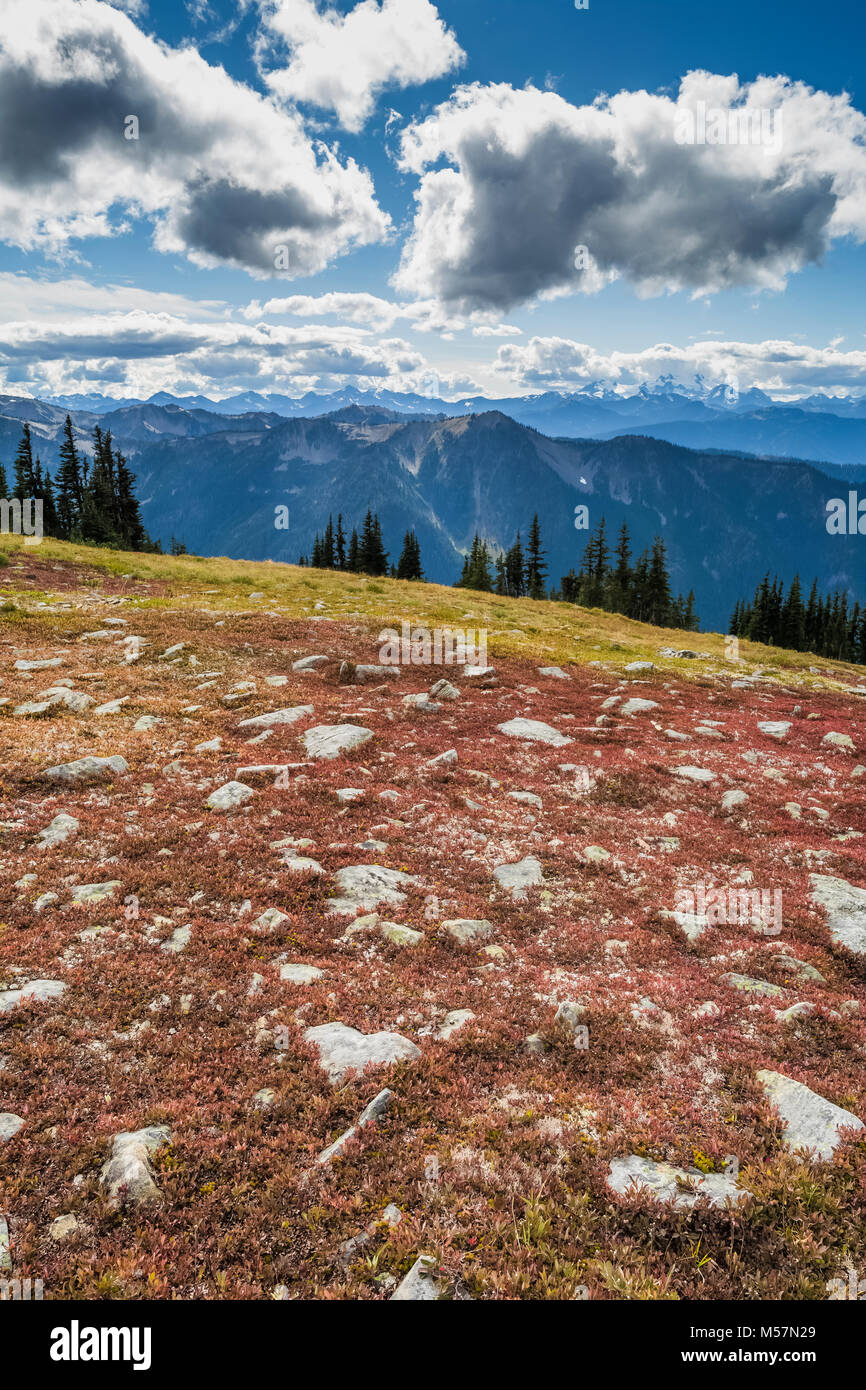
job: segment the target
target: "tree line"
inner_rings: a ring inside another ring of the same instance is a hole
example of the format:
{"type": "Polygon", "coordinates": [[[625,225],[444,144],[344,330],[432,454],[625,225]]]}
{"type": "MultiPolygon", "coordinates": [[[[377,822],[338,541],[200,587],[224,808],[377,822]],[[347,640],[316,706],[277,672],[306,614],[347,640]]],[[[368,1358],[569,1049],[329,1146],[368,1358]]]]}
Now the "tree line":
{"type": "Polygon", "coordinates": [[[135,494],[135,478],[124,456],[114,446],[111,434],[97,426],[93,433],[94,450],[92,460],[75,446],[71,417],[67,414],[59,454],[59,462],[54,478],[34,454],[30,426],[25,423],[14,462],[14,485],[10,494],[4,466],[0,462],[0,497],[42,500],[42,533],[56,539],[95,544],[134,551],[160,551],[161,547],[150,538],[142,523],[139,503],[135,494]]]}
{"type": "Polygon", "coordinates": [[[808,600],[804,600],[800,577],[796,575],[786,594],[784,583],[775,576],[771,584],[768,572],[756,589],[753,601],[738,600],[728,626],[731,635],[797,651],[809,651],[828,658],[866,665],[866,610],[856,601],[851,609],[847,591],[840,588],[825,595],[819,594],[817,578],[813,581],[808,600]]]}
{"type": "Polygon", "coordinates": [[[673,596],[663,540],[658,536],[631,566],[632,550],[627,526],[623,524],[613,552],[608,544],[604,516],[587,543],[579,572],[572,569],[560,581],[560,587],[547,588],[547,566],[541,540],[539,519],[536,513],[528,529],[525,549],[519,532],[508,550],[494,550],[476,534],[456,586],[490,592],[503,596],[561,601],[618,613],[660,627],[673,627],[691,631],[699,630],[694,594],[673,596]]]}
{"type": "Polygon", "coordinates": [[[353,528],[347,543],[342,514],[338,515],[336,529],[331,514],[323,534],[316,533],[309,558],[302,554],[299,558],[299,566],[418,581],[425,579],[421,563],[420,545],[414,532],[410,530],[405,533],[402,550],[398,562],[389,564],[389,553],[385,550],[380,521],[377,514],[368,509],[359,535],[357,528],[353,528]]]}

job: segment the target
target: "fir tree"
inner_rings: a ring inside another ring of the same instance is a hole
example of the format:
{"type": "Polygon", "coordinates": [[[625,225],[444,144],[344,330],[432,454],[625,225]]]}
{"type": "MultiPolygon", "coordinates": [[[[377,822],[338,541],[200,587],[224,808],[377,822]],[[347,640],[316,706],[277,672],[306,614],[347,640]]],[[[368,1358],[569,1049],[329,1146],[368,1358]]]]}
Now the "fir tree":
{"type": "Polygon", "coordinates": [[[535,513],[529,530],[526,566],[526,590],[529,597],[535,599],[543,599],[546,595],[545,584],[547,569],[541,545],[539,517],[535,513]]]}

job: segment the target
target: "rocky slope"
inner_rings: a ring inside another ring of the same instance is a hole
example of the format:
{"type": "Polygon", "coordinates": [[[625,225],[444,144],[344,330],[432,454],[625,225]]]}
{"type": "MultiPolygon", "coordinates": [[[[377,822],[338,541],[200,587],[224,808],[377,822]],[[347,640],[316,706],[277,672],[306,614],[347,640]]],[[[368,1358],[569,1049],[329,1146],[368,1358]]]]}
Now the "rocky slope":
{"type": "MultiPolygon", "coordinates": [[[[378,626],[360,600],[319,597],[311,579],[273,566],[267,593],[238,565],[233,585],[196,581],[194,562],[160,580],[30,554],[0,572],[0,738],[2,742],[0,989],[0,1272],[43,1278],[46,1298],[825,1299],[829,1280],[864,1261],[866,918],[864,680],[853,670],[763,669],[753,660],[666,656],[648,629],[642,653],[571,639],[570,659],[489,644],[493,671],[410,666],[378,674],[378,626]]],[[[467,622],[484,620],[483,596],[461,594],[467,622]]]]}

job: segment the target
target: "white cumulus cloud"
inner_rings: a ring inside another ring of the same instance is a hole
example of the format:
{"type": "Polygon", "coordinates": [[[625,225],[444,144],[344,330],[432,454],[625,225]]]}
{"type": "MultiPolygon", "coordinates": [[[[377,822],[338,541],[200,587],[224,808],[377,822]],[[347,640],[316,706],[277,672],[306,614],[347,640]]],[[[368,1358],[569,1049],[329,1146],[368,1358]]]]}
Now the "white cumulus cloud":
{"type": "Polygon", "coordinates": [[[192,46],[176,50],[145,35],[127,15],[100,0],[4,0],[0,44],[0,129],[15,135],[0,142],[0,239],[22,248],[61,252],[75,238],[119,233],[137,216],[152,219],[157,249],[185,256],[200,266],[236,265],[260,277],[281,273],[290,277],[318,272],[351,247],[384,240],[391,221],[378,205],[369,173],[307,136],[301,118],[207,63],[192,46]]]}
{"type": "Polygon", "coordinates": [[[377,95],[386,88],[403,88],[437,78],[459,67],[466,58],[453,32],[446,27],[431,0],[362,0],[345,14],[329,6],[322,8],[313,0],[260,0],[262,28],[257,45],[258,62],[265,82],[278,97],[288,101],[301,101],[334,111],[347,130],[359,131],[373,112],[377,95]],[[281,63],[279,53],[282,48],[288,54],[281,63]]]}
{"type": "Polygon", "coordinates": [[[401,293],[471,309],[504,310],[538,298],[598,289],[612,278],[625,277],[644,295],[680,290],[704,294],[732,287],[780,288],[789,274],[821,258],[835,237],[866,238],[866,120],[846,95],[833,96],[782,76],[750,82],[694,71],[682,79],[677,98],[629,90],[578,108],[554,92],[502,84],[461,86],[429,116],[408,126],[401,135],[400,167],[419,176],[414,224],[393,283],[401,293]],[[735,123],[740,143],[681,143],[684,123],[701,105],[735,123]],[[752,143],[751,115],[757,114],[758,141],[752,143]]]}

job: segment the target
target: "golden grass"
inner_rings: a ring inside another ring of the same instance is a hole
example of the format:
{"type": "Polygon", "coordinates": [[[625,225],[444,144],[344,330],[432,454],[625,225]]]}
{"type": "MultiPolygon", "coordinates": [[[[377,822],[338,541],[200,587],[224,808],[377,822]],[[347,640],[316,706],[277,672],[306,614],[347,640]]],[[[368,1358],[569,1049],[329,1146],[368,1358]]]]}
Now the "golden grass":
{"type": "MultiPolygon", "coordinates": [[[[113,576],[166,585],[166,596],[138,598],[140,605],[177,608],[192,606],[228,612],[250,611],[250,593],[262,594],[254,607],[262,612],[272,608],[294,619],[308,616],[320,602],[329,618],[397,628],[404,619],[431,629],[439,627],[487,629],[489,657],[537,659],[545,664],[580,663],[597,660],[618,665],[649,658],[660,668],[686,678],[704,674],[694,661],[659,657],[660,647],[700,650],[728,666],[725,635],[658,628],[611,613],[547,601],[508,598],[444,586],[309,569],[281,563],[238,560],[225,557],[177,556],[131,553],[46,539],[37,547],[25,545],[22,537],[5,535],[2,543],[11,563],[0,575],[13,581],[0,586],[0,600],[35,599],[33,588],[16,587],[14,565],[52,561],[83,566],[113,576]]],[[[832,687],[864,676],[863,668],[807,653],[799,653],[741,640],[738,653],[747,666],[765,666],[778,678],[832,687]],[[809,674],[818,665],[822,674],[809,674]]]]}

